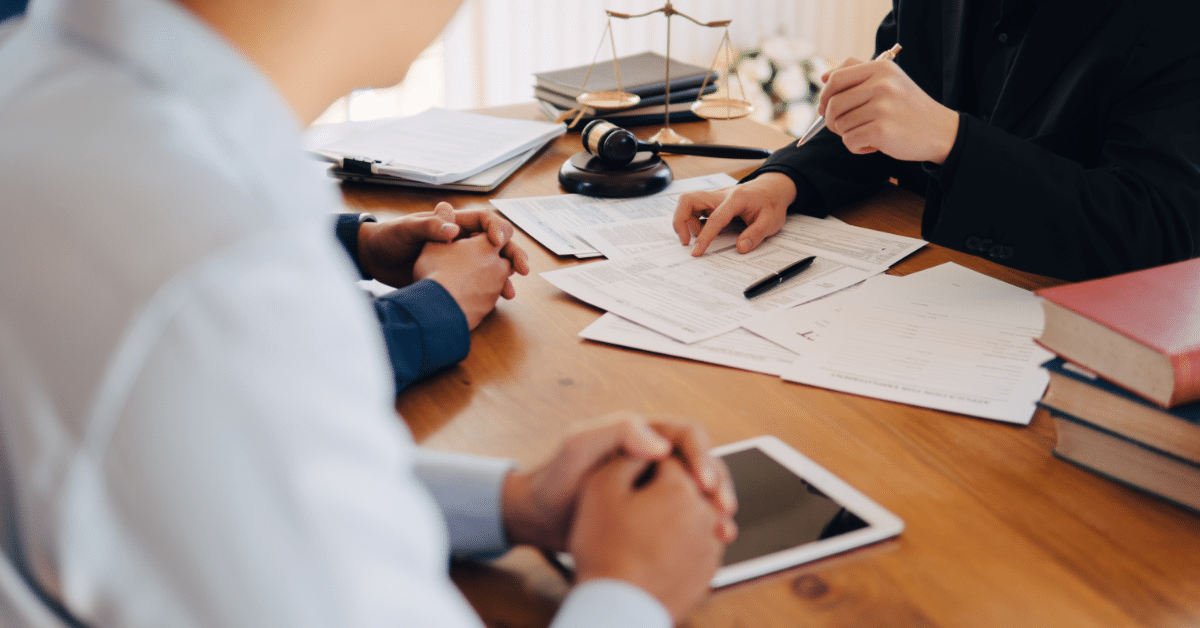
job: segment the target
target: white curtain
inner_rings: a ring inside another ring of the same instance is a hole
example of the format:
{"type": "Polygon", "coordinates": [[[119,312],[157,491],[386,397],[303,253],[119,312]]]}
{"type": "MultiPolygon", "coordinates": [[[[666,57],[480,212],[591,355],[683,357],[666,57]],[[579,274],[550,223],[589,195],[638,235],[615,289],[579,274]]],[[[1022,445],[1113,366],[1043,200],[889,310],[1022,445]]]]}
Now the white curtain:
{"type": "MultiPolygon", "coordinates": [[[[432,106],[465,109],[532,101],[533,73],[591,63],[604,33],[607,9],[634,15],[664,6],[666,0],[466,0],[439,40],[415,63],[405,82],[396,87],[360,90],[332,106],[316,123],[410,115],[432,106]]],[[[755,49],[763,38],[779,35],[811,45],[813,53],[838,62],[847,57],[870,58],[874,44],[874,30],[890,8],[892,0],[673,0],[673,8],[702,22],[730,19],[731,42],[740,50],[755,49]]],[[[702,66],[711,65],[724,33],[723,29],[702,28],[676,15],[671,22],[671,57],[702,66]]],[[[629,55],[648,50],[666,54],[666,21],[661,14],[630,20],[613,19],[613,33],[618,55],[629,55]]],[[[611,59],[611,49],[606,40],[600,58],[611,59]]]]}
{"type": "MultiPolygon", "coordinates": [[[[466,108],[531,101],[533,73],[591,63],[604,32],[607,9],[630,14],[642,13],[663,6],[666,0],[467,0],[444,33],[445,107],[466,108]]],[[[731,19],[730,36],[737,49],[753,49],[764,36],[781,35],[810,43],[816,53],[838,60],[851,56],[868,57],[872,53],[874,29],[890,8],[890,0],[673,0],[674,9],[704,22],[731,19]]],[[[671,22],[671,57],[706,67],[712,62],[724,30],[702,28],[676,15],[671,22]]],[[[612,20],[618,56],[650,50],[666,53],[666,19],[660,14],[632,20],[612,20]]],[[[607,41],[600,58],[611,58],[607,41]]]]}

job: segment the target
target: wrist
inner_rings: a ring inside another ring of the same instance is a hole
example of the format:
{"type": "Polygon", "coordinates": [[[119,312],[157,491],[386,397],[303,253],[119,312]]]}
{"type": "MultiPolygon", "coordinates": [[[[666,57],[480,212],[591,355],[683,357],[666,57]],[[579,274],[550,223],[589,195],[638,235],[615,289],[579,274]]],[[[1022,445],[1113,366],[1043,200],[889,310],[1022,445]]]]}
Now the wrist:
{"type": "Polygon", "coordinates": [[[758,184],[770,198],[772,205],[788,207],[794,203],[797,192],[795,183],[788,175],[778,172],[767,172],[759,175],[749,184],[758,184]]]}
{"type": "Polygon", "coordinates": [[[538,509],[535,505],[532,476],[529,472],[512,471],[505,478],[502,488],[501,498],[502,508],[502,522],[505,533],[511,545],[531,545],[545,547],[551,544],[549,526],[537,515],[538,509]]]}
{"type": "Polygon", "coordinates": [[[934,140],[933,155],[928,161],[940,166],[944,164],[956,143],[959,127],[959,114],[953,110],[943,107],[940,113],[938,127],[933,136],[934,140]]]}

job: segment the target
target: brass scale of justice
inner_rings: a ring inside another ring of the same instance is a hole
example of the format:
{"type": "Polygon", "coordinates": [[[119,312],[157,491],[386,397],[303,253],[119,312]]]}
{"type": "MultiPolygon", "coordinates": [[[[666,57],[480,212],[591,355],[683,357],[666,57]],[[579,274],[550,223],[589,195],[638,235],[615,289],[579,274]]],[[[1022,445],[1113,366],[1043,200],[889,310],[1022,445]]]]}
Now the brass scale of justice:
{"type": "MultiPolygon", "coordinates": [[[[624,91],[612,28],[612,18],[627,20],[662,13],[667,21],[665,83],[664,126],[646,142],[639,141],[631,132],[598,118],[584,127],[581,138],[585,150],[574,155],[563,164],[559,172],[559,184],[568,192],[603,197],[627,197],[651,194],[663,190],[672,180],[671,170],[658,153],[672,153],[724,158],[763,159],[772,153],[763,149],[720,145],[696,145],[670,128],[670,67],[671,17],[678,15],[702,27],[726,29],[700,90],[703,95],[724,48],[727,59],[726,68],[732,67],[732,46],[728,29],[731,19],[704,23],[676,10],[669,0],[664,6],[641,14],[626,14],[607,10],[608,22],[576,100],[580,106],[563,114],[557,121],[562,122],[573,115],[569,128],[573,127],[589,108],[598,111],[620,109],[638,105],[641,97],[624,91]],[[611,44],[617,91],[586,92],[586,88],[606,36],[611,44]]],[[[754,106],[747,99],[739,75],[737,81],[742,99],[732,98],[727,71],[724,76],[724,96],[701,97],[692,104],[691,111],[703,119],[725,120],[743,117],[753,112],[754,106]]]]}

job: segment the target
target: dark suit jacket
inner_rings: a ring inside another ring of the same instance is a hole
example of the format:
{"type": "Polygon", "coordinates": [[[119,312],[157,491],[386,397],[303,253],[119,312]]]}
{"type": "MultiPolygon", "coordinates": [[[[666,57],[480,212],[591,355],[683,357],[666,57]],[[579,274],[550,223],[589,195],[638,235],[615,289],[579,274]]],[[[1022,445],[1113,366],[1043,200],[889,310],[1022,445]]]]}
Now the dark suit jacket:
{"type": "MultiPolygon", "coordinates": [[[[955,150],[945,167],[900,162],[880,154],[857,156],[846,151],[839,137],[826,130],[804,146],[781,148],[754,174],[776,170],[793,177],[799,192],[794,210],[818,215],[878,189],[890,176],[927,197],[922,228],[925,240],[986,257],[1016,268],[1070,280],[1098,277],[1200,256],[1200,35],[1200,3],[1193,0],[1043,0],[1039,4],[989,122],[962,114],[955,150]]],[[[904,48],[896,61],[926,92],[952,109],[958,109],[970,64],[965,61],[964,33],[976,26],[965,22],[965,0],[897,0],[876,35],[880,51],[899,41],[904,48]]]]}

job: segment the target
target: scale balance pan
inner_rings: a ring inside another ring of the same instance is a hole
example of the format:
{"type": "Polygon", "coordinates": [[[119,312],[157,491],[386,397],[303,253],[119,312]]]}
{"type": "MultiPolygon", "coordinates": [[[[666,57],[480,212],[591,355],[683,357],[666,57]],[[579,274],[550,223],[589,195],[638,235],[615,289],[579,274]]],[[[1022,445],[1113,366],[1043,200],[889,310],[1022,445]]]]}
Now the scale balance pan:
{"type": "Polygon", "coordinates": [[[601,91],[597,92],[584,93],[577,96],[576,101],[582,105],[598,109],[614,109],[630,107],[634,106],[640,103],[640,96],[630,93],[619,91],[601,91]]]}
{"type": "Polygon", "coordinates": [[[657,155],[649,151],[638,152],[630,163],[619,167],[606,164],[598,158],[582,151],[575,154],[561,166],[558,178],[561,186],[567,192],[599,197],[621,198],[648,195],[661,191],[672,182],[672,173],[666,163],[657,155]]]}
{"type": "Polygon", "coordinates": [[[749,101],[729,98],[702,98],[693,102],[690,108],[697,116],[706,119],[726,120],[740,118],[748,115],[754,111],[754,107],[749,101]]]}

